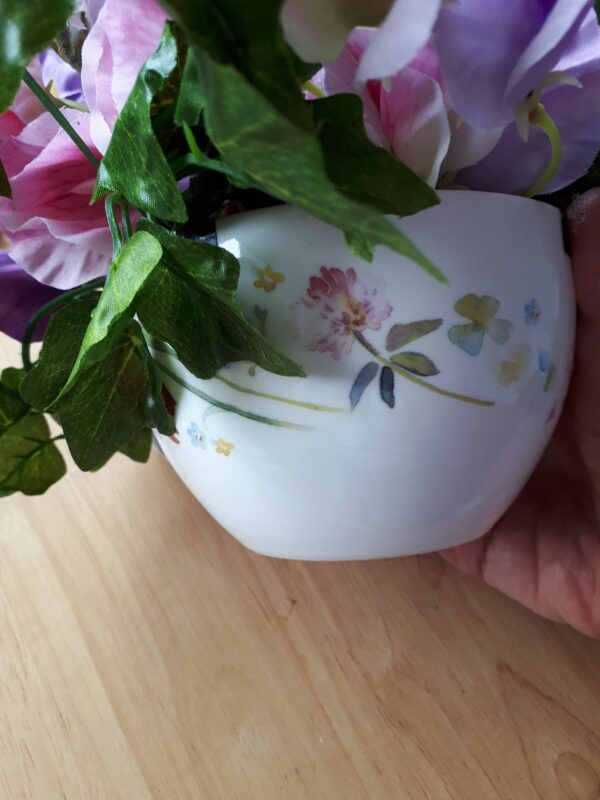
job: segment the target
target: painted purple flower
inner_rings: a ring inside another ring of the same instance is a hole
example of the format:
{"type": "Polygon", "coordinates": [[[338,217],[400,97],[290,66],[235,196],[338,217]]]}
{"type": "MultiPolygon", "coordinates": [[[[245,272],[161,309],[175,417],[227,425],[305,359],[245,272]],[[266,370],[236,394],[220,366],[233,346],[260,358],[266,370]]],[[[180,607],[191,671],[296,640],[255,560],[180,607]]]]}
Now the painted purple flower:
{"type": "Polygon", "coordinates": [[[600,31],[591,0],[482,0],[456,0],[443,6],[434,32],[450,103],[458,115],[473,127],[480,129],[505,129],[497,147],[480,163],[461,172],[456,182],[473,189],[519,194],[533,187],[555,158],[558,169],[538,191],[551,192],[566,186],[587,172],[597,153],[600,124],[600,31]],[[537,125],[540,111],[545,112],[556,127],[562,143],[562,160],[558,163],[559,149],[537,125]]]}
{"type": "Polygon", "coordinates": [[[190,426],[187,431],[190,440],[193,447],[202,449],[206,449],[207,445],[207,438],[205,433],[201,429],[196,422],[192,422],[190,426]]]}
{"type": "Polygon", "coordinates": [[[393,310],[385,295],[385,282],[381,279],[369,279],[365,281],[358,278],[354,269],[342,270],[338,268],[322,266],[318,276],[311,276],[306,296],[297,301],[292,308],[295,327],[302,342],[311,350],[331,354],[335,360],[340,360],[342,353],[349,353],[357,336],[367,329],[380,330],[383,321],[389,317],[393,310]]]}
{"type": "MultiPolygon", "coordinates": [[[[38,282],[13,262],[8,255],[1,253],[0,258],[0,330],[12,337],[19,340],[23,338],[28,322],[35,312],[47,303],[59,296],[61,292],[38,282]]],[[[35,341],[42,339],[49,319],[40,322],[35,331],[35,341]]]]}
{"type": "Polygon", "coordinates": [[[541,315],[541,310],[537,301],[534,297],[530,302],[526,304],[524,308],[525,314],[525,321],[527,325],[532,326],[537,326],[539,322],[541,315]]]}

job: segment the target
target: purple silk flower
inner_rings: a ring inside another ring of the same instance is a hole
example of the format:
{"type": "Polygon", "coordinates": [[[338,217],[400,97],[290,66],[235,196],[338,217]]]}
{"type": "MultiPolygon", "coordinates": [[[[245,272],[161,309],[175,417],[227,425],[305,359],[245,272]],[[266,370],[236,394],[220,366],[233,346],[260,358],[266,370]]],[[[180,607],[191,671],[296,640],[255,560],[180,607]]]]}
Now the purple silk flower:
{"type": "MultiPolygon", "coordinates": [[[[18,340],[22,340],[28,323],[34,313],[46,304],[62,294],[59,290],[42,284],[37,281],[13,262],[7,254],[0,252],[0,331],[18,340]]],[[[47,319],[40,322],[36,329],[34,340],[42,340],[48,320],[47,319]]]]}
{"type": "Polygon", "coordinates": [[[479,130],[497,128],[505,129],[496,148],[480,163],[461,172],[455,182],[473,189],[519,194],[532,186],[544,172],[554,156],[548,136],[532,123],[532,113],[540,102],[558,130],[563,149],[560,167],[543,192],[556,191],[585,174],[597,156],[600,127],[600,31],[591,0],[456,0],[443,6],[435,30],[435,39],[452,108],[467,122],[479,130]]]}

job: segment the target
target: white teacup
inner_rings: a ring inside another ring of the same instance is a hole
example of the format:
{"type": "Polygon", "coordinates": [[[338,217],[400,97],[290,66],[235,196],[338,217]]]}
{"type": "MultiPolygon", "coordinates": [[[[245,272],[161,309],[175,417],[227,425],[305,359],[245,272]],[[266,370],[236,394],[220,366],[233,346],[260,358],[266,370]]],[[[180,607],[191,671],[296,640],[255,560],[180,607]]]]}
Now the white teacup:
{"type": "Polygon", "coordinates": [[[176,402],[177,441],[161,437],[161,448],[184,482],[205,507],[235,538],[254,551],[277,557],[318,560],[369,559],[421,553],[464,543],[485,534],[517,497],[540,458],[555,428],[568,388],[574,350],[575,306],[569,260],[564,251],[559,211],[540,202],[511,196],[461,191],[441,193],[442,205],[396,223],[448,277],[449,285],[438,284],[413,262],[379,246],[371,265],[350,253],[340,232],[292,207],[280,206],[224,218],[218,224],[218,243],[241,260],[239,301],[248,318],[261,328],[272,345],[305,367],[307,379],[277,377],[247,363],[231,364],[210,381],[197,380],[169,353],[155,351],[168,390],[176,402]]]}

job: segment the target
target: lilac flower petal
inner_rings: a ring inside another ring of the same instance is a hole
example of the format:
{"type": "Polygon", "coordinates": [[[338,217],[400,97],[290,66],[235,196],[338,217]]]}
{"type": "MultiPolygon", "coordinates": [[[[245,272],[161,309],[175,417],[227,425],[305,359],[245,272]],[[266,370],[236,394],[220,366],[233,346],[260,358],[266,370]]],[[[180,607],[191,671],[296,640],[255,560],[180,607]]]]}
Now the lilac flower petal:
{"type": "Polygon", "coordinates": [[[440,9],[441,0],[396,0],[361,59],[357,74],[357,83],[362,84],[369,80],[391,77],[396,74],[411,62],[425,45],[430,37],[440,9]]]}
{"type": "Polygon", "coordinates": [[[79,75],[71,66],[61,59],[59,55],[53,50],[49,49],[40,54],[42,82],[46,87],[52,81],[56,95],[62,99],[74,102],[81,102],[83,98],[81,79],[79,75]]]}
{"type": "Polygon", "coordinates": [[[506,125],[512,121],[517,107],[556,65],[572,43],[583,20],[591,8],[590,0],[487,0],[456,0],[443,6],[436,28],[436,41],[451,103],[456,112],[475,127],[488,128],[506,125]]]}
{"type": "MultiPolygon", "coordinates": [[[[557,64],[557,70],[568,72],[581,82],[581,88],[565,85],[553,86],[544,91],[541,98],[546,110],[558,127],[563,145],[563,160],[558,174],[544,191],[551,192],[564,187],[586,174],[598,153],[598,133],[600,129],[600,30],[593,11],[584,21],[568,51],[557,64]]],[[[528,143],[523,142],[514,125],[509,125],[497,147],[477,165],[460,173],[457,182],[470,188],[508,193],[518,193],[526,190],[542,175],[551,157],[550,145],[545,135],[533,126],[530,130],[528,143]]]]}
{"type": "MultiPolygon", "coordinates": [[[[5,254],[0,254],[0,331],[20,341],[22,339],[29,321],[35,312],[47,303],[60,296],[61,292],[38,282],[19,267],[5,254]]],[[[35,341],[42,340],[48,321],[47,319],[40,322],[35,331],[35,341]]]]}
{"type": "Polygon", "coordinates": [[[590,11],[592,4],[591,0],[556,0],[539,32],[522,55],[515,67],[507,88],[507,100],[516,107],[520,104],[531,90],[538,86],[546,75],[553,70],[563,54],[572,43],[581,24],[590,11]]]}
{"type": "MultiPolygon", "coordinates": [[[[583,79],[583,88],[569,87],[557,87],[547,94],[544,104],[560,130],[564,153],[562,165],[553,181],[544,189],[545,194],[565,187],[586,174],[595,159],[598,149],[598,132],[600,128],[600,71],[583,79]]],[[[551,159],[551,150],[547,137],[538,129],[532,127],[527,144],[523,142],[514,123],[506,129],[499,144],[488,157],[475,166],[462,171],[457,178],[457,183],[472,189],[516,194],[526,191],[543,173],[551,159]]]]}

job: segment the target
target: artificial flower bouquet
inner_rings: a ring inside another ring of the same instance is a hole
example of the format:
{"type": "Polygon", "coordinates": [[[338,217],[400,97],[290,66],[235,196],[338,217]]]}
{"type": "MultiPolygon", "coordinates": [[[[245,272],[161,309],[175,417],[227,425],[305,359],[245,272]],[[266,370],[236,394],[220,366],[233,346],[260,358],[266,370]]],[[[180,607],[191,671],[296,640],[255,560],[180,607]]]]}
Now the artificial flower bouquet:
{"type": "MultiPolygon", "coordinates": [[[[75,463],[83,470],[97,470],[119,451],[143,463],[149,456],[153,432],[176,436],[173,401],[148,343],[161,342],[197,379],[211,379],[224,365],[244,361],[281,376],[303,376],[303,367],[276,341],[266,339],[259,320],[244,317],[235,299],[240,267],[235,255],[214,243],[214,222],[243,211],[289,203],[344,233],[349,251],[369,262],[376,247],[388,247],[428,273],[432,287],[446,279],[442,265],[429,257],[389,218],[413,216],[440,203],[436,190],[478,191],[538,197],[563,209],[575,194],[599,182],[595,160],[600,146],[600,33],[592,0],[381,0],[371,3],[344,0],[39,0],[0,0],[0,240],[0,330],[22,341],[23,365],[3,369],[0,386],[0,495],[41,493],[65,474],[65,464],[55,441],[65,439],[75,463]],[[30,344],[43,339],[41,354],[34,361],[30,344]]],[[[306,302],[316,322],[346,333],[324,339],[331,353],[388,317],[392,307],[368,294],[354,272],[331,268],[320,273],[306,302]]],[[[432,375],[427,362],[406,358],[395,365],[406,374],[432,375]]],[[[435,319],[427,328],[395,328],[399,343],[436,329],[435,319]]],[[[265,292],[275,288],[279,273],[265,269],[259,279],[265,292]]],[[[467,326],[475,340],[485,334],[476,314],[467,326]]],[[[201,445],[200,429],[191,427],[188,435],[201,445]]],[[[382,395],[389,405],[390,387],[382,381],[382,395]]]]}

